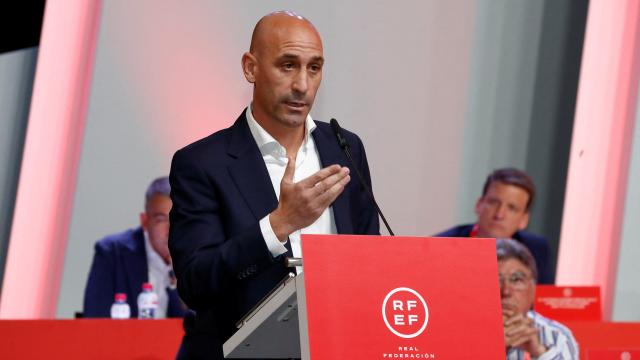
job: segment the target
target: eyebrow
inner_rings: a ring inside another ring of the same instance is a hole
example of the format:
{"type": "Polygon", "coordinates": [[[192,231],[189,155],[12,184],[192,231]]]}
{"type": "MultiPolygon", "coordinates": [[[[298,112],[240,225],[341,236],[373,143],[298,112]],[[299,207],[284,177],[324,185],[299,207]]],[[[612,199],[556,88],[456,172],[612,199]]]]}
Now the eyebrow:
{"type": "MultiPolygon", "coordinates": [[[[278,57],[279,60],[288,60],[297,59],[301,57],[298,55],[293,54],[289,53],[285,53],[278,57]]],[[[310,62],[317,62],[324,63],[324,58],[321,56],[315,56],[313,57],[312,57],[310,62]]]]}

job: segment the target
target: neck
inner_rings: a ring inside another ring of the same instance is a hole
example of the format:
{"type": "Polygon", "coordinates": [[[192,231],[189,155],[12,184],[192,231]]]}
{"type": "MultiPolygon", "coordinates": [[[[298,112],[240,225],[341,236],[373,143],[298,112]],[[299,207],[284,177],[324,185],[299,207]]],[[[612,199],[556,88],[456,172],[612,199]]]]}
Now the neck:
{"type": "Polygon", "coordinates": [[[297,154],[298,151],[304,140],[305,132],[305,122],[298,126],[293,127],[289,127],[271,119],[267,116],[252,108],[252,114],[256,122],[287,150],[286,152],[289,156],[297,154]]]}

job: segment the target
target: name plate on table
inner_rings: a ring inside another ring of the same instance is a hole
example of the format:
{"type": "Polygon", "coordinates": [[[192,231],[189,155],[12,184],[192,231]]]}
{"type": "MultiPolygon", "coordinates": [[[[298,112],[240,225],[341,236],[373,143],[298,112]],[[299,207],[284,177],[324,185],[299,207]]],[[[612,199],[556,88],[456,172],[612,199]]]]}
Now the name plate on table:
{"type": "Polygon", "coordinates": [[[544,316],[559,321],[598,321],[602,320],[602,316],[600,292],[600,288],[596,286],[564,286],[538,285],[536,288],[536,296],[534,306],[535,310],[544,316]]]}

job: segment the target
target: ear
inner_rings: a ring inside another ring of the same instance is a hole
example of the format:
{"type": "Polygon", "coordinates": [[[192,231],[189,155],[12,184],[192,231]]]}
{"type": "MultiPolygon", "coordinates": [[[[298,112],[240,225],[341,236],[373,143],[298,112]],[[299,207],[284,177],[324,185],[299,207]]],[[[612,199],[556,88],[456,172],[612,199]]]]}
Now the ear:
{"type": "Polygon", "coordinates": [[[524,215],[520,222],[518,229],[521,230],[525,229],[528,225],[530,214],[528,210],[524,215]]]}
{"type": "Polygon", "coordinates": [[[140,224],[142,228],[146,231],[148,228],[148,218],[146,213],[145,212],[141,212],[139,216],[140,220],[140,224]]]}
{"type": "Polygon", "coordinates": [[[481,197],[476,201],[475,208],[475,214],[478,215],[480,214],[480,208],[482,204],[483,197],[481,197]]]}
{"type": "Polygon", "coordinates": [[[247,52],[243,54],[241,62],[242,62],[242,66],[243,72],[245,77],[249,83],[255,83],[255,75],[257,67],[257,60],[253,54],[247,52]]]}

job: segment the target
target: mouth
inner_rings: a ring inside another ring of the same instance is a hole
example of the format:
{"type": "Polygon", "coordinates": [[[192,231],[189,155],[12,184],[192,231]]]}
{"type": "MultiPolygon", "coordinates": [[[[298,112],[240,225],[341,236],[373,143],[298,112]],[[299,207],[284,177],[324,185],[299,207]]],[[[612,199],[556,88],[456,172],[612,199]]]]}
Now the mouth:
{"type": "Polygon", "coordinates": [[[306,103],[301,101],[286,101],[284,102],[287,107],[295,111],[299,111],[303,110],[306,106],[306,103]]]}
{"type": "Polygon", "coordinates": [[[501,301],[501,305],[503,310],[515,310],[517,307],[510,301],[503,301],[505,300],[501,301]]]}

